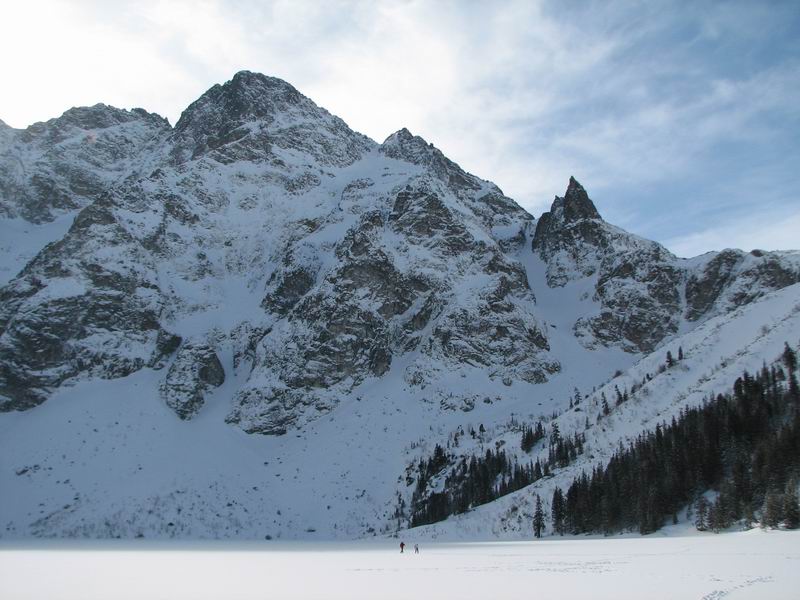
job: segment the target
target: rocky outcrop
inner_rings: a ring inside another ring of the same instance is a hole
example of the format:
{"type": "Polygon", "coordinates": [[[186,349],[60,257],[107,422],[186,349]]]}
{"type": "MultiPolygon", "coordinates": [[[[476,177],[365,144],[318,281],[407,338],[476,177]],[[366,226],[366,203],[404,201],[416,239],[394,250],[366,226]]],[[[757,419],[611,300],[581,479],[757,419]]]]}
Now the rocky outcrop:
{"type": "Polygon", "coordinates": [[[616,231],[603,221],[585,190],[572,176],[565,197],[556,197],[552,204],[550,211],[543,213],[537,222],[531,248],[547,263],[547,282],[551,287],[562,286],[575,279],[594,275],[597,271],[599,264],[606,256],[614,253],[615,243],[623,251],[629,246],[627,238],[632,237],[620,230],[616,231]]]}
{"type": "Polygon", "coordinates": [[[52,390],[66,380],[82,375],[110,378],[125,376],[147,365],[158,366],[161,358],[176,348],[176,337],[162,326],[159,319],[165,304],[158,286],[155,266],[148,254],[117,220],[110,206],[96,202],[80,212],[65,238],[45,248],[19,275],[0,291],[0,410],[23,410],[43,402],[52,390]]]}
{"type": "Polygon", "coordinates": [[[480,190],[483,182],[476,177],[463,171],[460,167],[445,157],[441,151],[418,136],[414,136],[408,129],[404,128],[388,137],[380,147],[380,152],[388,157],[404,161],[421,166],[439,179],[458,194],[472,192],[480,190]]]}
{"type": "Polygon", "coordinates": [[[800,266],[795,255],[788,253],[755,250],[749,253],[738,250],[727,249],[720,252],[704,255],[698,264],[688,272],[685,291],[686,301],[686,318],[692,321],[700,320],[709,315],[725,312],[753,301],[770,291],[783,288],[800,281],[800,266]]]}
{"type": "Polygon", "coordinates": [[[50,222],[60,213],[79,210],[100,197],[114,185],[127,177],[141,175],[146,169],[171,129],[166,119],[140,109],[123,110],[100,104],[90,107],[72,108],[58,118],[35,124],[23,130],[7,129],[5,135],[0,137],[0,213],[10,217],[19,217],[34,223],[50,222]]]}
{"type": "Polygon", "coordinates": [[[593,278],[598,312],[581,317],[574,325],[574,332],[588,348],[597,345],[617,345],[630,352],[649,352],[667,336],[677,331],[681,316],[680,288],[682,284],[682,272],[675,265],[676,258],[659,244],[639,238],[610,225],[603,220],[582,185],[571,177],[566,195],[555,199],[549,212],[543,214],[537,223],[532,248],[546,264],[547,283],[552,287],[560,287],[584,278],[593,278]]]}
{"type": "Polygon", "coordinates": [[[431,247],[438,246],[445,254],[456,255],[469,250],[473,247],[475,240],[464,225],[435,193],[409,187],[397,195],[389,219],[393,230],[407,237],[412,243],[431,247]]]}
{"type": "Polygon", "coordinates": [[[225,371],[214,349],[205,343],[189,343],[184,344],[180,347],[161,387],[162,394],[167,405],[183,420],[189,420],[200,410],[204,403],[206,394],[210,389],[218,387],[225,382],[225,371]]]}
{"type": "Polygon", "coordinates": [[[19,131],[0,125],[0,213],[41,223],[65,214],[63,229],[32,260],[23,252],[5,273],[20,273],[0,290],[0,410],[26,409],[42,402],[64,382],[89,377],[121,377],[145,368],[161,369],[163,399],[182,419],[191,419],[225,377],[217,353],[232,356],[236,379],[227,420],[252,433],[280,434],[302,426],[381,378],[391,377],[414,397],[453,379],[511,386],[543,383],[563,367],[547,336],[554,326],[538,305],[527,274],[543,266],[550,288],[591,290],[587,306],[569,325],[585,347],[616,346],[633,353],[649,351],[676,332],[798,279],[798,260],[793,254],[726,252],[682,262],[660,246],[605,223],[583,187],[575,180],[537,222],[526,212],[494,185],[466,172],[432,145],[403,128],[380,145],[357,133],[283,81],[248,71],[212,88],[185,110],[174,130],[161,118],[140,110],[124,111],[101,105],[67,111],[62,117],[19,131]]]}
{"type": "Polygon", "coordinates": [[[546,263],[547,284],[552,287],[561,287],[578,280],[592,277],[597,312],[581,318],[574,324],[574,332],[586,346],[613,345],[630,352],[650,352],[671,335],[675,334],[686,321],[696,322],[742,305],[768,292],[797,282],[800,272],[796,255],[756,252],[748,254],[738,250],[727,250],[690,260],[679,259],[657,243],[640,238],[611,225],[603,220],[583,187],[571,177],[565,197],[556,197],[549,212],[543,214],[537,223],[531,249],[546,263]]]}
{"type": "MultiPolygon", "coordinates": [[[[269,292],[262,304],[280,320],[257,341],[250,381],[237,395],[228,420],[251,432],[279,434],[333,408],[340,398],[370,378],[380,378],[390,370],[397,357],[415,354],[404,378],[415,386],[432,379],[439,372],[468,368],[482,370],[488,378],[541,382],[560,367],[550,355],[546,334],[534,314],[535,301],[522,266],[504,252],[501,241],[492,238],[483,221],[455,192],[429,173],[410,182],[383,200],[384,208],[363,211],[335,247],[326,269],[321,254],[307,249],[319,229],[310,229],[307,236],[294,241],[277,272],[270,277],[269,292]],[[300,255],[308,259],[301,268],[294,259],[300,255]]],[[[519,220],[514,227],[523,229],[526,221],[519,220]]]]}
{"type": "Polygon", "coordinates": [[[282,163],[291,156],[310,155],[320,166],[346,166],[353,163],[376,145],[363,135],[354,132],[341,120],[319,107],[289,84],[279,79],[242,70],[225,84],[215,85],[184,111],[175,127],[171,155],[178,164],[206,156],[218,162],[227,163],[237,161],[282,163]]]}

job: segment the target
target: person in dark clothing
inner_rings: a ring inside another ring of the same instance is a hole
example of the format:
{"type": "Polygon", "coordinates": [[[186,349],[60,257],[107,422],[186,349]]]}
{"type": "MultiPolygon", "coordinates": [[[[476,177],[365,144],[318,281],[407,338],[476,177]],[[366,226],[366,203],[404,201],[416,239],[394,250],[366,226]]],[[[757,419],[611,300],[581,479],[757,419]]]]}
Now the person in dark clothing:
{"type": "Polygon", "coordinates": [[[414,547],[414,552],[415,554],[419,554],[419,548],[418,544],[415,544],[414,547]]]}
{"type": "Polygon", "coordinates": [[[404,542],[400,542],[400,553],[403,553],[404,551],[405,544],[404,542]]]}

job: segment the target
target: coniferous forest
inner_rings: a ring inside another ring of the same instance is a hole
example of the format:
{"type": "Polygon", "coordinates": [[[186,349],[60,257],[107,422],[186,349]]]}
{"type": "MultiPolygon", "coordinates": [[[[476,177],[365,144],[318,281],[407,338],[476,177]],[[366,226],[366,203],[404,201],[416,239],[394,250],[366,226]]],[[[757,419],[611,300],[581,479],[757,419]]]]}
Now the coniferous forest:
{"type": "MultiPolygon", "coordinates": [[[[428,491],[432,480],[454,461],[441,446],[437,444],[431,457],[419,461],[416,478],[417,484],[412,497],[411,526],[417,526],[441,521],[451,515],[463,513],[473,507],[487,503],[524,487],[550,474],[553,468],[566,466],[583,452],[584,436],[580,432],[567,438],[560,434],[557,425],[553,424],[548,442],[549,446],[548,458],[544,461],[537,460],[522,464],[501,449],[487,449],[482,456],[462,457],[446,477],[441,491],[428,491]]],[[[546,436],[542,423],[538,422],[535,426],[522,428],[521,448],[526,452],[546,436]]]]}
{"type": "Polygon", "coordinates": [[[608,464],[576,478],[565,492],[556,488],[551,507],[553,531],[557,533],[610,533],[628,530],[649,533],[676,519],[678,512],[688,505],[694,507],[694,520],[698,529],[719,531],[739,521],[792,528],[800,527],[800,509],[797,496],[797,478],[800,471],[800,391],[797,378],[797,353],[786,344],[781,361],[768,368],[766,364],[757,374],[744,373],[736,381],[731,392],[708,399],[703,406],[682,411],[678,417],[639,437],[627,447],[620,447],[608,464]],[[710,490],[718,492],[712,502],[703,494],[710,490]]]}
{"type": "MultiPolygon", "coordinates": [[[[797,491],[800,474],[800,394],[797,353],[787,344],[780,360],[754,374],[742,373],[729,393],[708,398],[702,406],[684,410],[678,416],[643,434],[625,448],[622,444],[606,466],[600,465],[574,479],[566,491],[556,488],[549,508],[553,533],[612,533],[629,530],[650,533],[677,519],[678,512],[688,507],[698,529],[718,531],[738,522],[800,527],[800,508],[797,491]]],[[[565,467],[583,453],[583,435],[562,436],[554,422],[548,436],[541,422],[521,428],[521,448],[526,454],[545,437],[549,450],[547,459],[522,463],[501,448],[488,449],[481,455],[457,458],[437,444],[431,456],[418,462],[409,518],[412,527],[437,522],[520,489],[550,475],[553,469],[565,467]]],[[[539,537],[545,528],[540,502],[535,530],[539,537]]],[[[397,514],[405,513],[404,503],[397,514]]]]}

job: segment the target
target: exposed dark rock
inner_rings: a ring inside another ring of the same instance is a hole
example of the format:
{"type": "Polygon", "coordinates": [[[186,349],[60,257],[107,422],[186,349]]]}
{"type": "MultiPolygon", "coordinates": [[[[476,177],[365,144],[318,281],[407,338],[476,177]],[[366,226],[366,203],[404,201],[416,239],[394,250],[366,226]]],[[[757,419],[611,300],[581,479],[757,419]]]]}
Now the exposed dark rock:
{"type": "Polygon", "coordinates": [[[308,153],[321,164],[341,166],[352,164],[375,144],[369,139],[350,130],[344,122],[316,105],[283,80],[242,70],[225,84],[215,85],[184,111],[175,127],[172,157],[178,163],[206,156],[225,164],[243,160],[254,162],[271,161],[274,157],[273,148],[308,153]]]}
{"type": "Polygon", "coordinates": [[[474,240],[462,223],[457,220],[441,199],[433,193],[408,188],[397,195],[389,219],[393,229],[406,235],[415,242],[430,247],[439,247],[451,255],[467,251],[473,247],[474,240]]]}
{"type": "Polygon", "coordinates": [[[270,290],[261,303],[264,308],[280,315],[286,315],[313,287],[316,281],[316,274],[310,271],[306,267],[299,266],[275,272],[267,283],[270,290]]]}
{"type": "MultiPolygon", "coordinates": [[[[238,379],[228,420],[249,432],[281,434],[329,411],[357,387],[402,366],[405,384],[420,389],[454,373],[477,375],[513,388],[516,382],[541,383],[562,367],[551,348],[526,268],[528,241],[544,265],[547,285],[561,288],[586,278],[585,312],[572,328],[585,346],[612,345],[633,353],[649,352],[680,329],[800,280],[798,260],[780,253],[728,251],[683,262],[658,244],[633,236],[603,221],[584,188],[572,177],[565,194],[534,224],[531,216],[493,184],[467,173],[426,141],[402,129],[378,147],[281,80],[243,71],[223,85],[214,86],[184,112],[174,130],[160,117],[139,110],[123,111],[102,105],[67,111],[62,117],[19,131],[0,124],[0,214],[42,224],[62,215],[69,233],[13,263],[18,276],[0,290],[0,410],[26,409],[41,403],[64,381],[95,377],[120,377],[144,368],[168,368],[162,389],[165,400],[182,419],[190,419],[225,375],[214,348],[231,350],[238,379]]],[[[472,409],[475,402],[457,400],[455,404],[472,409]]]]}
{"type": "Polygon", "coordinates": [[[186,343],[181,347],[168,371],[166,378],[161,387],[161,391],[166,403],[183,420],[191,419],[200,409],[204,403],[206,394],[209,389],[218,387],[224,383],[225,379],[224,369],[215,351],[205,343],[186,343]]]}
{"type": "Polygon", "coordinates": [[[18,216],[34,223],[51,222],[58,214],[78,210],[104,194],[120,179],[131,176],[130,167],[140,162],[164,140],[171,130],[167,120],[138,108],[130,111],[99,104],[91,107],[72,108],[56,119],[34,124],[23,130],[5,129],[5,142],[0,144],[0,213],[13,217],[18,216]]]}
{"type": "Polygon", "coordinates": [[[781,253],[760,251],[748,253],[738,250],[728,249],[711,255],[711,259],[703,266],[689,275],[686,284],[686,317],[691,320],[698,320],[706,316],[730,310],[753,301],[769,291],[780,289],[800,281],[800,268],[782,259],[781,253]]]}
{"type": "Polygon", "coordinates": [[[127,375],[147,365],[154,365],[174,343],[174,337],[159,324],[162,302],[158,288],[151,278],[153,271],[146,253],[117,221],[109,207],[97,202],[79,213],[66,237],[48,246],[11,282],[1,290],[0,329],[0,410],[22,410],[44,401],[51,390],[66,380],[82,375],[112,378],[127,375]],[[116,254],[120,262],[99,262],[98,249],[116,254]]]}
{"type": "Polygon", "coordinates": [[[701,274],[695,275],[689,278],[686,284],[687,316],[691,320],[696,320],[703,316],[712,306],[723,290],[735,276],[735,269],[742,261],[742,252],[733,250],[724,250],[716,255],[706,266],[701,274]]]}

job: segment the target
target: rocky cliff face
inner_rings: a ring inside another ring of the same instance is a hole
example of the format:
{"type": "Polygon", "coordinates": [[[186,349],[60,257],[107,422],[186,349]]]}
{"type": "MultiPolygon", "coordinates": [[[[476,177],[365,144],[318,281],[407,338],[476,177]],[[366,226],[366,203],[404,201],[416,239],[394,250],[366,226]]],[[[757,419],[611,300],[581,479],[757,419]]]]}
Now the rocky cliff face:
{"type": "Polygon", "coordinates": [[[45,400],[54,387],[78,375],[109,377],[121,377],[147,366],[160,367],[160,361],[176,349],[180,339],[164,329],[161,322],[165,302],[158,286],[157,266],[152,257],[127,230],[115,213],[115,208],[107,202],[97,201],[80,211],[66,236],[61,240],[46,247],[6,286],[0,289],[0,409],[27,409],[45,400]]]}
{"type": "Polygon", "coordinates": [[[193,343],[189,342],[182,345],[168,371],[161,390],[166,403],[181,419],[188,420],[201,409],[205,401],[205,394],[210,390],[223,384],[225,380],[225,374],[224,369],[214,349],[205,343],[193,343]]]}
{"type": "Polygon", "coordinates": [[[237,161],[259,162],[272,161],[277,165],[294,158],[308,156],[321,166],[349,166],[376,145],[363,135],[354,132],[341,120],[319,107],[289,84],[282,80],[242,70],[224,85],[215,85],[184,111],[173,132],[170,154],[175,162],[182,163],[207,155],[222,164],[237,161]]]}
{"type": "MultiPolygon", "coordinates": [[[[105,177],[108,167],[98,165],[97,188],[85,197],[71,192],[63,210],[80,210],[64,239],[43,249],[4,289],[0,334],[0,391],[4,410],[28,408],[44,400],[61,382],[88,377],[120,377],[142,368],[167,366],[162,392],[168,406],[186,420],[202,408],[203,394],[221,378],[204,379],[201,372],[218,370],[208,347],[189,341],[213,337],[231,348],[243,383],[233,399],[228,420],[251,432],[281,433],[335,407],[339,399],[369,379],[381,378],[403,357],[403,376],[410,386],[425,386],[441,372],[462,367],[478,369],[499,380],[543,381],[560,366],[548,352],[547,336],[535,315],[535,300],[522,267],[508,249],[518,248],[532,218],[493,185],[468,174],[427,143],[403,129],[380,146],[355,132],[281,80],[243,72],[224,85],[215,86],[187,109],[173,131],[151,116],[147,125],[159,124],[150,142],[159,146],[130,167],[124,179],[105,177]]],[[[70,132],[106,129],[146,115],[95,107],[95,120],[69,112],[51,127],[70,132]]],[[[36,222],[46,214],[18,213],[36,222]]],[[[26,204],[15,197],[9,206],[26,204]]]]}
{"type": "MultiPolygon", "coordinates": [[[[262,305],[274,323],[268,331],[257,330],[250,379],[238,395],[228,420],[251,432],[282,433],[311,416],[327,411],[368,378],[382,377],[402,356],[404,379],[409,386],[426,386],[439,371],[468,366],[489,371],[489,376],[499,380],[519,377],[526,381],[543,381],[560,366],[548,353],[547,337],[534,314],[535,301],[520,263],[503,251],[504,238],[495,236],[485,214],[471,210],[488,194],[503,195],[495,188],[465,173],[445,179],[427,168],[409,172],[407,163],[384,159],[383,146],[376,155],[384,181],[362,178],[342,189],[339,207],[346,198],[350,210],[339,209],[304,229],[282,252],[279,269],[270,276],[262,305]],[[331,239],[331,229],[342,230],[341,239],[331,239]]],[[[501,219],[521,233],[530,218],[519,209],[501,219]]],[[[387,141],[391,149],[399,133],[387,141]]]]}
{"type": "Polygon", "coordinates": [[[650,352],[665,339],[692,324],[745,304],[772,290],[783,288],[800,280],[800,264],[796,253],[774,253],[755,251],[749,255],[739,250],[726,250],[693,259],[679,259],[657,243],[637,237],[605,222],[581,185],[572,177],[565,196],[555,199],[549,212],[544,213],[537,223],[531,249],[546,263],[547,284],[552,287],[561,287],[578,280],[591,278],[598,311],[579,319],[574,326],[575,333],[589,348],[598,344],[618,346],[629,352],[650,352]]]}
{"type": "Polygon", "coordinates": [[[566,193],[537,222],[495,185],[465,172],[433,146],[402,128],[380,145],[355,132],[283,81],[244,71],[225,84],[214,86],[186,110],[174,128],[154,114],[98,106],[67,111],[62,117],[19,131],[0,126],[0,207],[9,223],[22,220],[34,227],[58,217],[74,219],[66,233],[40,248],[0,293],[0,410],[24,410],[43,402],[59,385],[87,378],[118,378],[143,369],[160,370],[162,400],[184,420],[203,410],[205,395],[229,377],[235,380],[227,421],[251,433],[282,434],[327,413],[374,381],[390,380],[425,401],[448,386],[467,398],[473,380],[504,387],[543,384],[563,369],[563,357],[551,350],[549,316],[538,307],[525,264],[531,248],[546,267],[546,286],[568,290],[575,281],[592,280],[594,309],[576,318],[571,331],[587,349],[618,347],[632,353],[647,352],[678,331],[798,280],[797,254],[729,251],[688,260],[678,259],[662,247],[605,223],[581,185],[572,178],[566,193]]]}
{"type": "Polygon", "coordinates": [[[82,208],[98,198],[113,184],[126,178],[140,176],[152,160],[158,160],[158,153],[171,129],[166,119],[139,109],[128,111],[100,104],[90,107],[71,108],[58,118],[32,125],[24,130],[13,130],[4,125],[0,134],[0,213],[8,217],[19,217],[34,223],[49,222],[63,212],[82,208]]]}

